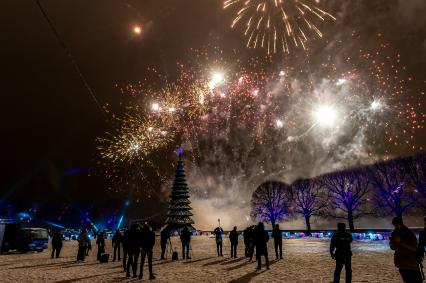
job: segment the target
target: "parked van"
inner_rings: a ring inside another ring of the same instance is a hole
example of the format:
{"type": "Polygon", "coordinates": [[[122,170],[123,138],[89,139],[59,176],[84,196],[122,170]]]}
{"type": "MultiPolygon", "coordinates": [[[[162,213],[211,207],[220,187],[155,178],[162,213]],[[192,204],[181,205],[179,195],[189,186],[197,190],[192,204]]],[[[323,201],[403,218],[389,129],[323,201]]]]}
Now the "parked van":
{"type": "Polygon", "coordinates": [[[22,228],[20,223],[11,223],[1,224],[0,222],[0,252],[7,252],[11,250],[15,250],[21,252],[35,251],[40,252],[48,248],[48,231],[43,228],[22,228]]]}

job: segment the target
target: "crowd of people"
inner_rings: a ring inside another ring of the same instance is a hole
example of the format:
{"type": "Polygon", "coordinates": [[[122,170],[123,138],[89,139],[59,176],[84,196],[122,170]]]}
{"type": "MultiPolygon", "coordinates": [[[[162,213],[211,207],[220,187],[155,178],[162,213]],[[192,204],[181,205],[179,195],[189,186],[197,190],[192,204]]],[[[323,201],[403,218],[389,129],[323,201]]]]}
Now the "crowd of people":
{"type": "MultiPolygon", "coordinates": [[[[127,277],[137,277],[138,263],[140,257],[139,279],[143,278],[143,268],[146,260],[148,261],[149,279],[155,279],[152,266],[153,256],[153,250],[155,243],[155,234],[147,223],[143,225],[134,224],[122,233],[117,229],[112,238],[113,262],[117,260],[122,262],[123,269],[127,277]]],[[[401,217],[395,217],[392,222],[394,229],[389,239],[390,249],[394,250],[394,262],[400,273],[402,280],[407,283],[418,283],[423,282],[424,278],[422,262],[424,258],[426,243],[426,216],[425,220],[425,230],[421,231],[417,240],[416,235],[405,226],[401,217]]],[[[344,266],[346,272],[345,283],[352,282],[352,257],[351,244],[353,240],[352,235],[346,231],[345,223],[338,223],[337,232],[333,234],[330,243],[330,256],[336,262],[333,283],[338,283],[344,266]]],[[[243,240],[245,247],[245,255],[250,263],[255,253],[257,261],[257,269],[261,269],[261,258],[264,257],[266,269],[269,269],[268,247],[269,235],[261,221],[257,226],[249,226],[243,232],[243,240]]],[[[173,232],[166,228],[160,231],[161,260],[165,260],[169,253],[173,254],[172,259],[176,260],[178,256],[175,248],[173,252],[170,238],[173,232]]],[[[79,234],[78,243],[77,261],[84,261],[91,247],[91,242],[86,228],[79,234]]],[[[180,232],[183,259],[191,259],[191,238],[192,234],[188,227],[184,227],[180,232]]],[[[282,249],[282,231],[277,223],[272,231],[276,260],[281,260],[283,256],[282,249]]],[[[237,250],[240,234],[235,226],[229,233],[230,250],[231,258],[237,258],[237,250]]],[[[223,257],[224,231],[220,225],[213,230],[218,257],[223,257]]],[[[62,246],[62,238],[60,232],[53,232],[52,237],[52,258],[59,257],[62,246]]],[[[96,238],[97,250],[97,259],[102,262],[102,257],[105,253],[105,236],[103,232],[99,232],[96,238]]]]}

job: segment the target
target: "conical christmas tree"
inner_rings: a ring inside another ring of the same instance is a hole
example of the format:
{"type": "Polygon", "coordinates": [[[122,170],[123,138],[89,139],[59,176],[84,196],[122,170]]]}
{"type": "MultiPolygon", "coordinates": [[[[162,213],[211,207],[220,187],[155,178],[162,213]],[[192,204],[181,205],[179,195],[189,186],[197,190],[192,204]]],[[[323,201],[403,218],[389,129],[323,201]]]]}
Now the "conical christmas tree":
{"type": "Polygon", "coordinates": [[[178,159],[174,182],[173,183],[172,191],[169,203],[169,207],[166,220],[167,228],[172,231],[180,230],[184,228],[185,226],[189,228],[189,230],[195,230],[195,228],[191,225],[195,223],[190,217],[194,215],[191,212],[192,208],[190,206],[189,194],[189,190],[186,181],[184,168],[184,164],[182,158],[182,150],[180,147],[178,150],[178,159]]]}

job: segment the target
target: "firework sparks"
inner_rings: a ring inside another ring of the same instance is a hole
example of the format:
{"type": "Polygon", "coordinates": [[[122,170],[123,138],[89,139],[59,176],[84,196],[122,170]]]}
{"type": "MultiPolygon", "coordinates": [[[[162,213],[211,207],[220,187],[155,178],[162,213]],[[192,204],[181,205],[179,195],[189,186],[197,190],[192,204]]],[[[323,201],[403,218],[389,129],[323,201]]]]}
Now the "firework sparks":
{"type": "MultiPolygon", "coordinates": [[[[316,73],[307,74],[306,70],[287,68],[283,70],[266,72],[257,64],[250,72],[247,67],[231,71],[228,65],[223,64],[221,69],[228,72],[211,71],[209,67],[195,68],[182,67],[178,78],[174,81],[152,86],[144,83],[153,79],[125,86],[121,89],[135,98],[135,104],[127,108],[127,115],[122,119],[116,133],[99,140],[101,157],[113,167],[123,164],[155,168],[159,158],[154,153],[182,144],[190,155],[185,156],[193,166],[198,166],[208,174],[225,169],[218,166],[218,156],[227,156],[226,164],[238,164],[235,174],[247,171],[244,175],[252,179],[263,178],[266,173],[276,176],[294,162],[287,159],[303,159],[305,152],[298,152],[297,156],[290,155],[300,146],[312,148],[312,152],[340,152],[336,149],[348,148],[362,152],[370,148],[378,151],[383,148],[387,151],[390,145],[411,145],[417,129],[421,128],[424,121],[424,114],[418,110],[418,106],[407,103],[407,81],[402,66],[395,64],[392,58],[380,58],[381,52],[360,52],[359,57],[352,57],[339,67],[329,62],[321,64],[316,73]],[[216,164],[214,168],[205,169],[206,164],[216,164]],[[259,169],[254,173],[250,171],[253,164],[259,169]]],[[[411,96],[408,101],[416,101],[411,96]]]]}
{"type": "Polygon", "coordinates": [[[305,49],[311,35],[322,38],[323,34],[318,25],[314,23],[318,21],[337,20],[334,16],[318,7],[318,2],[309,0],[224,0],[224,9],[232,7],[238,7],[237,14],[233,20],[231,26],[233,28],[244,23],[244,35],[248,38],[247,47],[252,48],[262,48],[266,49],[268,53],[276,53],[280,50],[285,53],[290,53],[291,46],[298,47],[305,49]]]}

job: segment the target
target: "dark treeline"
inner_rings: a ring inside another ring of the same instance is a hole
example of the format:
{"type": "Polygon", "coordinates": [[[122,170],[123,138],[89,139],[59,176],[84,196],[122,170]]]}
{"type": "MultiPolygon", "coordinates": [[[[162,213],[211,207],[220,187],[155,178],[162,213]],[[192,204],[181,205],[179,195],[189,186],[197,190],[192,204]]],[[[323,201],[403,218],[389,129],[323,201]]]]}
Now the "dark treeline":
{"type": "Polygon", "coordinates": [[[266,182],[260,185],[253,194],[251,202],[251,216],[269,222],[274,226],[276,222],[298,217],[304,217],[307,233],[311,232],[311,217],[326,217],[342,219],[347,221],[351,231],[355,231],[355,221],[364,216],[394,216],[403,217],[411,214],[420,213],[426,210],[426,154],[400,158],[378,163],[368,166],[325,174],[311,179],[299,179],[289,185],[279,182],[266,182]]]}

